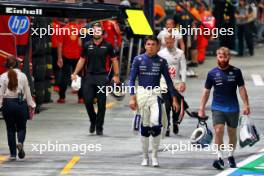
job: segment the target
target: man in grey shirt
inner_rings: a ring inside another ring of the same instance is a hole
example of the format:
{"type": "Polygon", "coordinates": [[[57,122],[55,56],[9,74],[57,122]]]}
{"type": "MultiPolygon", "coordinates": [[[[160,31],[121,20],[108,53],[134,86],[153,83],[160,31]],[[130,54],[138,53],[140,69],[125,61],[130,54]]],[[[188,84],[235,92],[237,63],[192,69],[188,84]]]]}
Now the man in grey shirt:
{"type": "Polygon", "coordinates": [[[245,38],[247,46],[249,50],[249,53],[252,57],[254,54],[253,38],[254,26],[254,12],[252,6],[245,1],[247,0],[239,0],[239,5],[235,15],[237,22],[238,29],[237,30],[238,40],[239,56],[243,56],[244,54],[244,38],[245,38]]]}

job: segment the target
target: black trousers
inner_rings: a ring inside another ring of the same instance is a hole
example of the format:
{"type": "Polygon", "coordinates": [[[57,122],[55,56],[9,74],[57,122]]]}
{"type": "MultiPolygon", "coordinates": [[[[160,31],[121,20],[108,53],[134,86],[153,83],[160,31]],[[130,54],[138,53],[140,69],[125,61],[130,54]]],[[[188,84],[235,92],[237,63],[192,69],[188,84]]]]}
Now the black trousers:
{"type": "Polygon", "coordinates": [[[57,86],[59,85],[60,81],[60,69],[58,65],[57,66],[58,57],[57,52],[57,48],[52,48],[51,52],[52,58],[52,65],[53,73],[55,78],[55,82],[54,85],[57,86]]]}
{"type": "Polygon", "coordinates": [[[171,124],[170,119],[171,119],[170,114],[171,110],[172,112],[172,119],[173,125],[176,125],[178,123],[178,119],[180,112],[179,110],[179,112],[175,112],[172,108],[172,98],[170,94],[169,93],[169,92],[165,93],[162,93],[162,99],[164,100],[166,112],[168,123],[168,128],[169,128],[171,124]]]}
{"type": "MultiPolygon", "coordinates": [[[[78,59],[70,59],[63,57],[63,66],[61,70],[61,76],[60,85],[59,83],[60,89],[59,94],[60,98],[64,98],[66,97],[65,92],[66,94],[67,86],[70,84],[71,80],[71,74],[74,70],[78,62],[78,59]]],[[[82,87],[81,87],[78,92],[78,98],[83,98],[83,94],[82,87]]]]}
{"type": "Polygon", "coordinates": [[[232,22],[228,23],[227,23],[220,26],[219,29],[221,28],[225,28],[227,30],[229,28],[233,28],[234,34],[232,35],[221,35],[219,36],[220,40],[220,46],[224,46],[232,50],[235,50],[235,45],[236,47],[235,42],[236,38],[235,31],[235,24],[234,24],[235,22],[230,23],[232,22]]]}
{"type": "Polygon", "coordinates": [[[26,125],[28,117],[28,109],[27,104],[25,101],[21,103],[18,102],[18,99],[10,98],[9,99],[5,99],[4,98],[2,112],[3,110],[3,116],[5,120],[7,132],[8,143],[10,152],[10,156],[11,156],[15,157],[17,153],[16,148],[16,132],[17,134],[17,139],[19,143],[23,144],[25,140],[26,134],[26,125]]]}
{"type": "Polygon", "coordinates": [[[97,75],[87,74],[83,82],[83,92],[85,103],[85,105],[91,124],[96,126],[96,130],[101,131],[103,130],[103,126],[104,122],[106,107],[106,87],[108,83],[108,81],[107,74],[97,75]],[[93,101],[94,98],[97,98],[98,111],[96,113],[94,108],[93,101]]]}
{"type": "Polygon", "coordinates": [[[247,46],[249,50],[249,54],[252,55],[254,54],[253,36],[254,30],[254,22],[249,22],[251,23],[241,24],[243,25],[238,25],[237,33],[238,37],[238,43],[239,55],[243,56],[244,54],[244,39],[245,39],[247,46]]]}

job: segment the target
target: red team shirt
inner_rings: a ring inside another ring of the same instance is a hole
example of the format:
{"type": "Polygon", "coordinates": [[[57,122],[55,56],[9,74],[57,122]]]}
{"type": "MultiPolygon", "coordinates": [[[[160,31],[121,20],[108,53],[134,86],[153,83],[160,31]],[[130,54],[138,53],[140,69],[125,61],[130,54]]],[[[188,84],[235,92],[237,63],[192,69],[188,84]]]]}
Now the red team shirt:
{"type": "Polygon", "coordinates": [[[62,36],[63,32],[60,36],[59,34],[58,41],[60,43],[62,43],[62,56],[63,56],[69,59],[79,59],[81,55],[81,47],[79,43],[79,34],[76,35],[76,29],[79,31],[81,29],[80,25],[79,25],[75,23],[69,23],[69,24],[63,27],[63,28],[67,28],[70,29],[71,32],[70,33],[66,32],[64,36],[63,34],[62,36]]]}
{"type": "Polygon", "coordinates": [[[102,21],[102,23],[101,23],[103,27],[105,33],[104,34],[104,39],[108,42],[114,47],[120,47],[122,42],[122,37],[120,29],[117,22],[112,20],[105,20],[107,21],[102,21]],[[115,41],[116,39],[116,43],[115,41]]]}

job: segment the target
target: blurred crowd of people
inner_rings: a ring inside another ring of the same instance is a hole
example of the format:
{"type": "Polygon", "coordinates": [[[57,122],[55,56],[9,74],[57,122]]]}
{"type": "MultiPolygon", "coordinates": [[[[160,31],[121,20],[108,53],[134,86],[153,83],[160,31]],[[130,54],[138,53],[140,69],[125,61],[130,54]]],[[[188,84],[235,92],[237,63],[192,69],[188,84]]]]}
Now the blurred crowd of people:
{"type": "MultiPolygon", "coordinates": [[[[169,27],[167,22],[173,19],[175,28],[187,28],[190,26],[194,28],[201,28],[208,27],[207,23],[210,22],[214,24],[208,28],[226,29],[233,28],[233,35],[221,35],[217,38],[212,38],[212,35],[191,35],[193,36],[183,35],[183,39],[185,46],[185,54],[187,59],[190,60],[188,66],[196,66],[203,63],[205,60],[206,53],[214,53],[216,48],[219,46],[225,46],[229,48],[234,55],[243,56],[248,52],[250,56],[254,55],[254,46],[259,43],[263,43],[264,30],[263,23],[263,1],[250,1],[246,0],[232,1],[213,1],[209,4],[204,1],[198,0],[194,1],[180,1],[180,3],[168,3],[170,7],[167,6],[163,7],[159,5],[155,5],[155,18],[164,19],[161,23],[159,19],[156,23],[156,31],[169,27]],[[164,13],[156,12],[156,6],[161,12],[160,7],[164,13]],[[208,43],[212,44],[210,48],[207,49],[208,43]],[[160,14],[164,14],[159,18],[160,14]],[[245,43],[247,47],[243,44],[245,43]]],[[[183,49],[181,42],[178,42],[178,47],[183,49]]]]}
{"type": "MultiPolygon", "coordinates": [[[[175,41],[175,47],[183,51],[186,59],[187,68],[195,67],[205,62],[207,54],[215,54],[216,49],[220,46],[225,46],[231,50],[231,54],[241,56],[248,55],[253,56],[256,43],[262,43],[264,38],[264,0],[256,1],[241,0],[235,1],[213,1],[210,3],[200,0],[195,1],[179,1],[179,3],[170,3],[166,1],[164,6],[157,3],[154,4],[155,33],[158,37],[161,43],[161,50],[166,47],[164,36],[168,33],[172,35],[175,41]],[[200,28],[203,32],[207,27],[211,30],[214,28],[222,28],[227,29],[232,28],[234,32],[232,35],[219,35],[218,38],[214,38],[211,33],[207,34],[201,34],[187,35],[181,33],[180,28],[200,28]],[[209,42],[210,46],[208,47],[209,42]]],[[[70,80],[70,74],[75,67],[81,54],[81,47],[86,42],[90,40],[91,36],[81,39],[77,36],[60,36],[52,35],[53,61],[53,69],[55,77],[55,83],[54,90],[59,92],[59,96],[58,103],[65,103],[65,92],[70,80]]],[[[119,51],[126,34],[122,29],[116,20],[106,20],[101,22],[104,32],[103,36],[107,41],[111,43],[115,51],[119,51]]],[[[56,19],[52,22],[54,27],[61,27],[68,28],[75,27],[79,28],[91,26],[90,20],[72,20],[62,22],[56,19]]],[[[144,0],[135,1],[123,0],[120,5],[143,8],[144,6],[144,0]]],[[[79,99],[78,102],[83,103],[82,91],[80,90],[78,94],[79,99]]],[[[106,1],[100,0],[100,4],[106,1]]]]}

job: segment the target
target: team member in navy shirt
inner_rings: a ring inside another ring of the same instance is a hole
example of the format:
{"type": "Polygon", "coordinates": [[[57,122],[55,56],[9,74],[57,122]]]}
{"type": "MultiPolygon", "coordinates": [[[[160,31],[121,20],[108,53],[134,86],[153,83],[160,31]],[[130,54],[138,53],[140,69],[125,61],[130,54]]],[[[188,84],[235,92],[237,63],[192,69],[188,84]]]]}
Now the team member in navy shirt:
{"type": "Polygon", "coordinates": [[[224,162],[222,159],[223,157],[221,149],[219,148],[223,143],[224,128],[226,123],[229,139],[229,143],[232,147],[232,150],[229,151],[228,160],[229,164],[231,168],[235,168],[236,164],[235,160],[233,156],[237,141],[236,130],[238,125],[239,115],[239,105],[237,96],[236,91],[238,86],[239,92],[244,104],[243,111],[243,115],[248,115],[250,112],[248,97],[243,78],[241,70],[229,64],[230,57],[230,53],[229,49],[225,47],[222,47],[217,50],[217,59],[218,67],[213,68],[208,74],[206,79],[205,88],[203,92],[199,112],[199,116],[204,117],[205,115],[205,108],[207,101],[209,97],[211,88],[214,87],[212,106],[211,105],[212,112],[213,122],[215,133],[215,144],[218,145],[218,159],[214,161],[213,166],[220,170],[224,168],[224,162]]]}
{"type": "MultiPolygon", "coordinates": [[[[134,58],[132,67],[130,77],[131,98],[129,104],[131,109],[134,110],[138,109],[142,118],[141,129],[141,137],[143,153],[143,159],[141,165],[146,167],[149,163],[148,153],[149,144],[149,140],[150,134],[152,137],[152,165],[155,167],[159,166],[157,155],[158,150],[160,142],[161,130],[163,126],[162,119],[161,93],[154,90],[159,90],[161,75],[162,74],[166,80],[167,86],[173,100],[172,107],[178,113],[179,107],[176,97],[177,92],[173,86],[172,80],[169,75],[167,61],[157,55],[159,47],[159,40],[155,37],[150,36],[146,39],[145,44],[146,53],[145,53],[134,58]],[[135,81],[138,76],[138,82],[137,95],[134,90],[135,85],[135,81]]],[[[167,127],[165,124],[165,132],[167,127]]],[[[166,115],[165,118],[166,121],[166,115]]]]}

